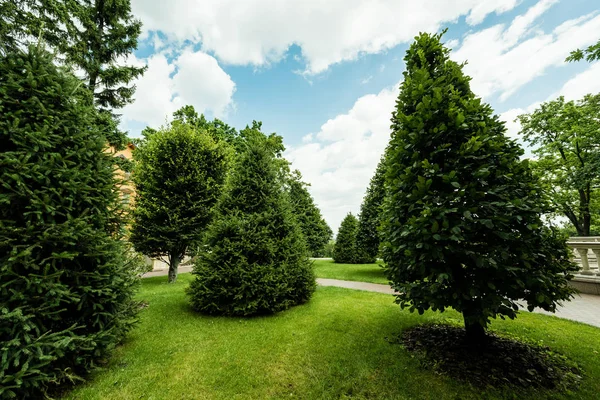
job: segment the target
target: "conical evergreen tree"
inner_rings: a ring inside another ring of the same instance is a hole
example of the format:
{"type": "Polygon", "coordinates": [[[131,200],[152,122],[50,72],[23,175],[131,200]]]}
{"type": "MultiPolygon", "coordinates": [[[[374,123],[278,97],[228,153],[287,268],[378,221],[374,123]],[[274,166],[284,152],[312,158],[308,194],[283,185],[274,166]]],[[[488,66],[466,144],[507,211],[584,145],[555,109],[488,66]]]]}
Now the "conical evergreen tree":
{"type": "Polygon", "coordinates": [[[88,372],[113,349],[133,324],[137,307],[133,299],[137,270],[128,247],[118,237],[120,200],[113,171],[112,157],[104,152],[106,140],[94,124],[96,111],[92,105],[91,94],[76,77],[56,67],[51,54],[33,46],[28,53],[10,52],[0,59],[0,206],[0,365],[1,375],[0,398],[42,398],[45,391],[88,372]]]}
{"type": "Polygon", "coordinates": [[[410,47],[405,57],[406,69],[392,120],[392,136],[387,155],[386,189],[383,256],[388,277],[398,291],[397,301],[401,306],[422,312],[427,309],[442,310],[451,307],[463,314],[467,336],[475,340],[483,340],[489,320],[497,316],[515,318],[518,310],[517,301],[524,301],[530,310],[537,307],[553,312],[558,301],[570,299],[572,291],[566,284],[573,267],[564,240],[543,225],[540,215],[547,209],[538,183],[532,176],[527,160],[519,160],[523,152],[516,143],[505,136],[506,129],[490,107],[474,95],[460,64],[450,60],[449,51],[441,43],[441,35],[420,34],[410,47]]]}
{"type": "Polygon", "coordinates": [[[333,232],[324,219],[319,208],[315,205],[314,201],[307,188],[308,184],[302,182],[302,176],[298,170],[292,172],[288,182],[288,191],[294,214],[298,221],[306,241],[309,253],[313,257],[322,257],[325,245],[328,243],[332,236],[333,232]]]}
{"type": "Polygon", "coordinates": [[[257,127],[245,129],[244,150],[239,156],[235,167],[228,178],[223,194],[216,206],[216,215],[207,232],[208,251],[200,254],[193,270],[195,278],[188,290],[192,307],[197,311],[210,314],[235,315],[245,316],[277,312],[308,301],[315,288],[315,280],[302,233],[292,213],[290,205],[278,175],[278,165],[275,161],[275,148],[271,140],[263,135],[257,127]]]}
{"type": "Polygon", "coordinates": [[[362,263],[374,263],[379,252],[380,236],[379,228],[381,220],[382,209],[381,209],[385,195],[385,177],[386,165],[384,156],[380,161],[371,180],[362,204],[359,218],[357,235],[356,239],[357,257],[357,262],[362,263]]]}
{"type": "Polygon", "coordinates": [[[358,259],[356,245],[356,238],[358,227],[358,221],[352,213],[348,213],[341,224],[336,239],[333,254],[334,262],[350,264],[357,263],[358,259]]]}

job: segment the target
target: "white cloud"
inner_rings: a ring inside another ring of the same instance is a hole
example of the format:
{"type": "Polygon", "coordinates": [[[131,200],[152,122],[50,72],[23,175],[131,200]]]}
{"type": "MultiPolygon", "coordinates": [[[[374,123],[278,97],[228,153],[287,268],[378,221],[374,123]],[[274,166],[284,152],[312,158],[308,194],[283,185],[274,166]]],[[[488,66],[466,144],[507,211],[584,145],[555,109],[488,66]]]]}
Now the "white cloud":
{"type": "MultiPolygon", "coordinates": [[[[553,100],[560,96],[564,96],[567,101],[580,99],[584,96],[589,93],[595,94],[600,92],[600,61],[591,65],[584,71],[570,79],[556,92],[549,96],[543,101],[548,101],[553,100]]],[[[534,112],[542,102],[537,101],[524,108],[515,108],[505,111],[498,117],[506,123],[507,130],[506,135],[514,139],[518,139],[521,126],[519,122],[515,120],[518,115],[534,112]]]]}
{"type": "Polygon", "coordinates": [[[217,116],[223,115],[233,104],[232,97],[235,91],[235,84],[227,73],[222,70],[215,58],[200,51],[195,52],[186,48],[178,57],[173,60],[169,61],[164,53],[157,53],[144,60],[139,60],[132,56],[128,60],[128,64],[139,65],[148,65],[148,69],[143,76],[134,82],[136,86],[135,101],[122,109],[122,128],[126,129],[133,121],[155,127],[162,125],[180,107],[187,104],[193,105],[199,113],[211,112],[217,116]]]}
{"type": "Polygon", "coordinates": [[[146,31],[161,31],[173,41],[182,42],[188,40],[194,43],[202,43],[203,51],[214,53],[219,60],[230,64],[263,66],[281,59],[292,44],[299,45],[306,63],[306,73],[315,74],[325,71],[333,64],[358,58],[361,53],[377,53],[411,40],[417,31],[435,31],[446,24],[456,21],[460,16],[466,16],[470,24],[479,24],[490,12],[501,13],[516,7],[518,0],[453,0],[381,0],[377,1],[359,0],[289,0],[285,1],[275,0],[174,0],[167,2],[160,0],[132,0],[132,7],[135,15],[140,17],[146,31]]]}
{"type": "Polygon", "coordinates": [[[178,58],[175,62],[178,71],[173,78],[173,82],[174,90],[182,100],[181,101],[195,106],[197,111],[210,110],[217,116],[222,116],[225,112],[226,108],[231,104],[233,94],[235,91],[235,84],[227,73],[221,69],[214,57],[200,51],[196,52],[186,49],[178,58]]]}
{"type": "Polygon", "coordinates": [[[561,95],[565,97],[566,100],[577,100],[582,98],[587,94],[591,93],[593,94],[600,93],[600,62],[596,62],[584,71],[576,75],[565,83],[559,91],[550,96],[550,100],[561,95]]]}
{"type": "Polygon", "coordinates": [[[299,169],[306,181],[311,182],[310,191],[332,229],[336,232],[346,212],[358,213],[364,194],[378,162],[389,140],[390,134],[390,120],[398,93],[397,85],[392,88],[385,89],[375,95],[371,94],[359,98],[348,112],[327,121],[316,135],[310,135],[310,140],[295,148],[289,148],[284,157],[292,162],[292,168],[299,169]],[[313,138],[319,142],[312,142],[313,138]]]}
{"type": "Polygon", "coordinates": [[[508,27],[501,24],[464,36],[462,46],[452,53],[452,58],[460,62],[469,60],[464,71],[473,77],[472,86],[475,93],[485,98],[498,93],[502,102],[527,83],[544,74],[548,68],[565,65],[564,60],[571,50],[587,46],[597,40],[597,34],[600,30],[600,15],[592,13],[577,19],[566,21],[548,34],[533,25],[557,0],[540,0],[524,14],[515,18],[508,27]]]}
{"type": "Polygon", "coordinates": [[[371,75],[367,76],[369,77],[364,78],[361,82],[361,84],[366,84],[372,80],[373,76],[371,75]]]}
{"type": "Polygon", "coordinates": [[[520,3],[521,0],[510,0],[498,2],[491,1],[481,1],[474,6],[468,16],[466,20],[469,25],[476,25],[482,22],[489,13],[495,12],[497,15],[510,10],[520,3]]]}

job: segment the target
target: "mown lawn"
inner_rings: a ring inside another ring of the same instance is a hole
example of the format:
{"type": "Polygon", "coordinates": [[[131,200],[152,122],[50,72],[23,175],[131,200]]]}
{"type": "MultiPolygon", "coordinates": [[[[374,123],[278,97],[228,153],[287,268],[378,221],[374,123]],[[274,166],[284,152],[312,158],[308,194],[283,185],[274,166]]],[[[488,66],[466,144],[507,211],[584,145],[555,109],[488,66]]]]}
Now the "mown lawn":
{"type": "Polygon", "coordinates": [[[383,270],[379,264],[340,264],[334,263],[332,259],[320,260],[314,260],[314,268],[316,277],[321,278],[335,279],[366,282],[384,284],[388,284],[388,280],[384,277],[383,270]]]}
{"type": "Polygon", "coordinates": [[[67,395],[63,399],[393,399],[487,399],[510,398],[544,399],[548,398],[597,399],[600,392],[600,360],[599,355],[600,329],[547,316],[525,313],[515,322],[500,321],[493,324],[493,330],[545,344],[579,362],[586,373],[580,388],[575,393],[559,394],[548,392],[514,392],[510,390],[475,389],[422,369],[417,361],[400,346],[385,340],[406,328],[422,322],[438,322],[461,323],[457,313],[416,315],[400,310],[389,295],[329,287],[319,287],[309,303],[273,316],[248,319],[200,316],[190,311],[183,291],[191,279],[191,274],[181,274],[176,284],[168,285],[165,277],[144,279],[139,298],[148,301],[148,307],[141,312],[141,321],[104,371],[99,372],[67,395]]]}

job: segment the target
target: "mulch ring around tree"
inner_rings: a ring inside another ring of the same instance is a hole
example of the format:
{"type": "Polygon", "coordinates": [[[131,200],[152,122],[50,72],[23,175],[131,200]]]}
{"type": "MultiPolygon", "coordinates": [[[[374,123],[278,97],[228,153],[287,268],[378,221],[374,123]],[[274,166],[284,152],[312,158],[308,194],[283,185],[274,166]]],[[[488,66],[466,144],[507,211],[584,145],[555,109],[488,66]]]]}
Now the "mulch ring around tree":
{"type": "Polygon", "coordinates": [[[398,337],[387,340],[391,343],[401,344],[418,359],[423,367],[432,369],[436,372],[478,387],[515,386],[525,388],[540,388],[562,390],[574,389],[581,379],[582,372],[576,364],[565,357],[552,351],[548,347],[524,343],[488,332],[486,341],[481,344],[466,343],[464,329],[446,325],[420,325],[402,332],[398,337]]]}

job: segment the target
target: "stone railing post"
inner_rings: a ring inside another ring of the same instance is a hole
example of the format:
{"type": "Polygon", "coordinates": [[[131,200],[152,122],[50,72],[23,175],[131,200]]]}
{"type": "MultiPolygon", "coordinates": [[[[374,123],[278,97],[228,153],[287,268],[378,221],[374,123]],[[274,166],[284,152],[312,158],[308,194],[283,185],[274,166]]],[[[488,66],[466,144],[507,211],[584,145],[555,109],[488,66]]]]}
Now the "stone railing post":
{"type": "Polygon", "coordinates": [[[580,256],[582,265],[582,269],[579,274],[586,275],[591,275],[593,274],[590,269],[589,265],[588,256],[588,249],[587,247],[583,248],[579,247],[574,248],[576,249],[580,256]]]}

